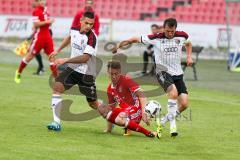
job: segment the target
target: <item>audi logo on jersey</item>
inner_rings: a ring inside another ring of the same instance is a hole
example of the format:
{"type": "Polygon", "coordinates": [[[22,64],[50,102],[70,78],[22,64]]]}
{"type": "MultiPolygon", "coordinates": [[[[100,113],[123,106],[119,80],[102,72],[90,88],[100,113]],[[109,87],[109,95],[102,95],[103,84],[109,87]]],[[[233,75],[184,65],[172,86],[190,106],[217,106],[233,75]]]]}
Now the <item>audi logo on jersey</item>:
{"type": "Polygon", "coordinates": [[[166,53],[171,52],[177,52],[178,51],[178,47],[171,47],[169,48],[164,48],[164,52],[168,52],[166,53]]]}

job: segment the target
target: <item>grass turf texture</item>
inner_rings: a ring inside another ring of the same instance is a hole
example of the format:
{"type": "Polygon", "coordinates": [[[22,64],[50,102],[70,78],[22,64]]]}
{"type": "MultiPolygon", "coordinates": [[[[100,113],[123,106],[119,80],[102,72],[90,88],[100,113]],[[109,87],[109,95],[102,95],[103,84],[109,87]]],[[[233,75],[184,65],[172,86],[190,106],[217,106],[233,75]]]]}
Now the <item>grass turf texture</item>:
{"type": "MultiPolygon", "coordinates": [[[[222,61],[199,61],[198,66],[199,81],[187,81],[190,96],[191,120],[189,120],[189,111],[184,112],[184,117],[177,122],[180,135],[176,138],[169,137],[169,127],[164,128],[164,133],[162,139],[150,139],[138,133],[135,133],[128,137],[122,136],[123,131],[120,127],[115,127],[112,134],[108,134],[102,133],[107,123],[100,117],[89,121],[81,122],[63,122],[63,130],[59,133],[48,132],[45,126],[52,120],[52,112],[50,108],[51,96],[51,90],[48,84],[49,71],[43,76],[33,76],[32,74],[35,70],[35,66],[29,65],[24,72],[22,79],[22,83],[18,85],[14,83],[13,78],[14,74],[19,62],[19,58],[15,59],[8,53],[0,53],[1,57],[6,57],[1,60],[0,69],[0,132],[0,159],[8,160],[43,159],[73,160],[80,159],[112,159],[116,160],[129,159],[169,159],[174,160],[185,159],[213,159],[211,160],[239,159],[240,155],[240,129],[239,125],[240,119],[240,99],[239,84],[240,74],[226,72],[226,63],[222,61]],[[15,61],[7,61],[11,58],[15,61]]],[[[69,96],[63,95],[64,98],[72,99],[74,102],[71,108],[72,113],[83,112],[89,110],[84,97],[76,96],[69,96]]],[[[98,89],[105,90],[108,80],[105,74],[101,74],[97,80],[98,89]]],[[[162,105],[166,106],[166,98],[165,95],[151,98],[159,101],[162,105]]],[[[191,79],[193,73],[189,68],[186,73],[186,79],[191,79]]],[[[146,91],[154,87],[152,86],[142,86],[146,91]]],[[[155,124],[147,128],[154,130],[155,124]]],[[[135,58],[129,58],[134,61],[140,60],[135,58]]],[[[110,57],[103,57],[104,61],[110,57]]]]}

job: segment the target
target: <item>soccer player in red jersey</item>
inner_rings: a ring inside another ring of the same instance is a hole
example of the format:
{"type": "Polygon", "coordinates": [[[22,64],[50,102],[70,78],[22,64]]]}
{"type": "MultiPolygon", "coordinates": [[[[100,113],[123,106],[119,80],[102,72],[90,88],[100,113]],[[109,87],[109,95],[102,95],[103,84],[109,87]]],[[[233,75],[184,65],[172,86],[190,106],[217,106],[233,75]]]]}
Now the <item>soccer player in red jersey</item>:
{"type": "MultiPolygon", "coordinates": [[[[116,61],[109,61],[108,64],[108,73],[111,80],[111,84],[109,84],[107,91],[108,96],[109,104],[108,106],[100,105],[98,109],[101,115],[108,120],[108,122],[115,124],[119,126],[123,126],[128,129],[138,132],[142,133],[148,137],[155,137],[156,133],[148,130],[144,128],[139,124],[142,118],[145,123],[149,125],[149,120],[147,114],[143,110],[147,102],[147,100],[144,95],[139,85],[129,77],[121,74],[121,67],[120,62],[116,61]]],[[[111,132],[111,127],[109,127],[109,132],[111,132]]]]}
{"type": "Polygon", "coordinates": [[[93,29],[97,36],[99,35],[99,30],[100,26],[99,17],[95,12],[93,8],[93,4],[94,4],[93,0],[85,0],[85,7],[81,10],[79,10],[75,16],[73,21],[72,23],[72,27],[74,27],[79,26],[80,20],[85,12],[90,12],[94,13],[95,18],[94,22],[93,29]]]}
{"type": "MultiPolygon", "coordinates": [[[[41,49],[44,49],[45,53],[49,56],[53,53],[54,49],[53,44],[53,40],[50,33],[49,28],[49,27],[54,21],[54,19],[50,18],[46,8],[46,0],[34,0],[34,3],[36,3],[36,6],[32,14],[33,16],[33,27],[35,30],[32,41],[29,47],[27,55],[23,58],[15,75],[15,81],[16,83],[20,83],[21,78],[21,74],[24,69],[30,61],[34,58],[36,54],[39,54],[41,49]]],[[[55,64],[53,63],[53,59],[49,59],[50,61],[50,68],[52,72],[55,77],[57,76],[57,68],[55,64]]]]}

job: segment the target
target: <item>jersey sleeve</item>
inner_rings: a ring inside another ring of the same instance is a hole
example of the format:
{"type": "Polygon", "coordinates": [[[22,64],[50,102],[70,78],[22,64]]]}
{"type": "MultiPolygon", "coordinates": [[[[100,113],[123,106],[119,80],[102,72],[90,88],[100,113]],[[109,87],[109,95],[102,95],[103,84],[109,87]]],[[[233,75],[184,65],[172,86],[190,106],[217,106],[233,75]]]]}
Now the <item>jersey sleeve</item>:
{"type": "Polygon", "coordinates": [[[155,43],[155,39],[159,36],[157,34],[154,34],[150,35],[142,35],[141,38],[141,43],[146,44],[154,45],[155,43]]]}
{"type": "Polygon", "coordinates": [[[184,44],[192,42],[190,41],[192,40],[188,37],[184,42],[184,44]]]}
{"type": "Polygon", "coordinates": [[[130,92],[133,93],[134,93],[141,89],[139,85],[139,84],[136,83],[132,78],[128,77],[126,77],[126,82],[124,83],[128,86],[126,87],[129,88],[130,92]]]}
{"type": "Polygon", "coordinates": [[[91,33],[89,37],[88,38],[87,46],[86,47],[84,51],[85,54],[88,54],[92,56],[96,56],[96,48],[95,50],[97,43],[97,39],[95,35],[93,34],[95,33],[91,33]]]}
{"type": "Polygon", "coordinates": [[[188,34],[187,33],[183,31],[179,31],[178,33],[177,31],[178,36],[180,36],[184,38],[183,44],[184,43],[185,44],[191,42],[191,41],[188,34]]]}

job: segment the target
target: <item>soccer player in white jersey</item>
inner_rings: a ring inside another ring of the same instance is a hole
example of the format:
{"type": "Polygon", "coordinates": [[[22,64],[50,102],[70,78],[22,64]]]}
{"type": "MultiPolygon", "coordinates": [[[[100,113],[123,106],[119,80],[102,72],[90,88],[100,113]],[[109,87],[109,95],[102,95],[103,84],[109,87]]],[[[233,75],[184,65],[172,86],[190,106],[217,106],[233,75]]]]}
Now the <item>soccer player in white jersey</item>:
{"type": "Polygon", "coordinates": [[[62,42],[59,48],[50,58],[54,58],[64,47],[71,43],[71,58],[60,58],[55,60],[56,65],[68,64],[68,67],[62,72],[59,75],[56,79],[53,88],[52,102],[53,118],[55,120],[46,127],[50,130],[57,131],[61,131],[61,121],[58,114],[59,107],[61,107],[62,100],[61,95],[64,91],[70,89],[72,86],[77,84],[81,93],[85,95],[88,102],[89,106],[93,108],[93,109],[97,109],[98,105],[95,82],[96,73],[95,68],[96,70],[96,52],[97,38],[95,34],[92,29],[94,22],[94,13],[89,12],[85,12],[82,18],[81,18],[79,26],[71,28],[70,35],[65,38],[62,42]]]}
{"type": "MultiPolygon", "coordinates": [[[[190,65],[194,62],[191,57],[192,51],[192,45],[188,37],[188,34],[182,31],[176,31],[177,23],[176,19],[172,18],[169,18],[164,21],[163,27],[165,32],[156,34],[138,37],[133,37],[127,40],[121,42],[114,48],[112,52],[116,53],[118,49],[124,46],[132,43],[136,43],[151,44],[154,46],[154,50],[156,67],[156,76],[159,83],[163,88],[167,94],[168,98],[168,102],[167,105],[168,109],[168,113],[161,119],[161,124],[164,125],[168,121],[170,121],[170,132],[171,136],[178,136],[176,124],[176,116],[186,109],[188,105],[188,94],[187,89],[183,80],[183,72],[181,66],[181,62],[182,46],[186,46],[187,58],[187,64],[190,65]]],[[[159,130],[161,131],[161,127],[159,130]]]]}

